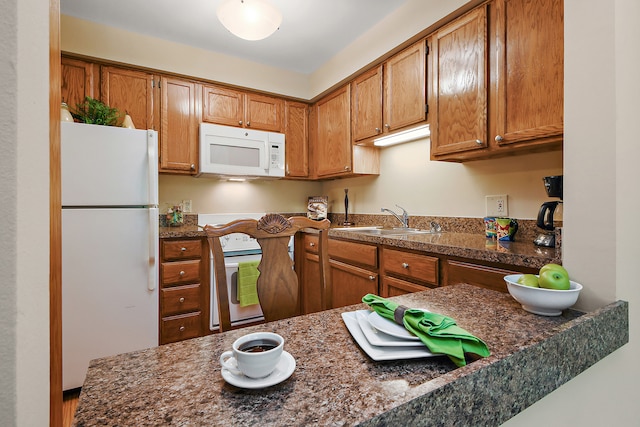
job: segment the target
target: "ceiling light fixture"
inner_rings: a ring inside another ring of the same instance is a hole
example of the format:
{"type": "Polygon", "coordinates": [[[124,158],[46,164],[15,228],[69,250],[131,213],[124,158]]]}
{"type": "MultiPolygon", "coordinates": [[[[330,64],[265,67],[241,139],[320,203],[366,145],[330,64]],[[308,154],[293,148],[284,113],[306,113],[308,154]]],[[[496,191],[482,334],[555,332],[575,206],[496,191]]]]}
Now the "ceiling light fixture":
{"type": "Polygon", "coordinates": [[[382,147],[412,141],[429,136],[430,136],[430,132],[429,125],[424,125],[415,128],[385,136],[380,138],[374,139],[374,145],[382,147]]]}
{"type": "Polygon", "coordinates": [[[252,41],[261,40],[270,36],[278,29],[282,21],[282,15],[279,10],[265,0],[226,0],[221,4],[217,10],[217,16],[221,23],[233,34],[240,38],[252,41]]]}

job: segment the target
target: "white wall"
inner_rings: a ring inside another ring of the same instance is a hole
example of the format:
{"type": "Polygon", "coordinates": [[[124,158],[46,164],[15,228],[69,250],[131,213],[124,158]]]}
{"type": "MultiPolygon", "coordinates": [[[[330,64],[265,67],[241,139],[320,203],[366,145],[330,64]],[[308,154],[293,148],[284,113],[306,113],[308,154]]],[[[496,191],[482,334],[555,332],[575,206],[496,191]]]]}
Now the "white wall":
{"type": "Polygon", "coordinates": [[[323,185],[324,194],[329,196],[331,212],[344,213],[344,188],[349,188],[349,213],[368,213],[379,214],[381,207],[396,209],[396,204],[406,209],[410,215],[419,215],[482,218],[486,212],[485,195],[508,194],[508,215],[521,219],[532,219],[536,217],[542,202],[548,200],[542,180],[544,176],[562,174],[562,152],[533,154],[499,159],[463,163],[435,162],[429,160],[430,150],[429,138],[385,148],[381,154],[380,176],[328,181],[323,185]]]}
{"type": "Polygon", "coordinates": [[[0,163],[0,216],[2,220],[2,236],[0,242],[0,316],[0,417],[2,425],[39,426],[48,425],[49,415],[49,215],[49,140],[48,117],[49,75],[48,71],[49,27],[49,3],[45,0],[0,0],[0,38],[2,42],[0,50],[0,141],[2,152],[0,163]]]}
{"type": "Polygon", "coordinates": [[[640,30],[637,23],[640,18],[640,3],[636,0],[617,0],[610,2],[595,0],[565,0],[565,112],[565,191],[564,264],[583,283],[592,303],[620,298],[630,302],[630,343],[509,421],[506,426],[531,427],[543,425],[620,426],[637,426],[640,419],[637,386],[640,379],[638,330],[640,323],[637,307],[640,302],[638,267],[640,233],[636,216],[640,212],[639,171],[640,148],[637,143],[638,101],[640,97],[640,84],[637,78],[640,72],[640,30]]]}
{"type": "Polygon", "coordinates": [[[168,207],[179,204],[183,200],[192,200],[192,212],[199,213],[235,213],[258,212],[286,212],[290,213],[307,212],[307,197],[315,195],[322,195],[321,184],[312,182],[277,180],[261,180],[242,182],[231,182],[208,178],[196,178],[184,176],[161,175],[159,181],[159,196],[161,212],[165,212],[168,207]]]}

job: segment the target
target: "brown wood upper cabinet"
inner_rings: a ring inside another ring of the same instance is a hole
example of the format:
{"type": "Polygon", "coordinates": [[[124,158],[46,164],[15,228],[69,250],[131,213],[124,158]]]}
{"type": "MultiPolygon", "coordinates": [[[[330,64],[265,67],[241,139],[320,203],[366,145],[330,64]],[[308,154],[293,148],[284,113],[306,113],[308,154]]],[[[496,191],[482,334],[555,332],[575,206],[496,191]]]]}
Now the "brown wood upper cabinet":
{"type": "Polygon", "coordinates": [[[161,102],[160,112],[161,122],[159,134],[160,156],[159,171],[186,174],[195,174],[198,169],[198,130],[196,94],[197,84],[191,81],[170,77],[163,77],[160,82],[161,102]]]}
{"type": "Polygon", "coordinates": [[[364,174],[379,174],[379,151],[377,147],[370,147],[353,145],[351,141],[351,106],[350,85],[347,84],[326,96],[313,105],[310,114],[309,130],[310,158],[310,175],[314,178],[331,178],[364,174]]]}
{"type": "Polygon", "coordinates": [[[308,122],[309,122],[308,105],[300,102],[285,101],[285,124],[284,128],[285,138],[285,173],[287,177],[298,178],[305,178],[309,176],[308,122]]]}
{"type": "Polygon", "coordinates": [[[113,108],[117,108],[122,113],[129,114],[134,124],[137,129],[151,129],[158,130],[158,103],[155,98],[155,88],[160,77],[152,73],[113,66],[101,66],[101,101],[113,108]]]}
{"type": "Polygon", "coordinates": [[[351,84],[353,115],[352,119],[353,131],[353,142],[361,144],[367,144],[372,142],[375,137],[398,130],[425,120],[426,116],[425,96],[426,74],[425,40],[422,40],[395,55],[381,65],[357,77],[351,84]]]}
{"type": "Polygon", "coordinates": [[[72,58],[61,57],[61,97],[62,101],[67,103],[72,110],[75,110],[78,104],[83,102],[87,96],[94,98],[99,98],[99,88],[98,83],[99,79],[98,66],[92,63],[72,58]]]}
{"type": "Polygon", "coordinates": [[[561,149],[563,133],[563,0],[496,0],[478,7],[438,30],[429,37],[430,50],[429,71],[429,93],[431,140],[431,158],[435,160],[461,161],[508,155],[514,153],[561,149]]]}
{"type": "Polygon", "coordinates": [[[284,99],[258,94],[212,85],[202,85],[202,102],[203,106],[202,121],[224,125],[257,129],[276,132],[283,132],[284,99]]]}

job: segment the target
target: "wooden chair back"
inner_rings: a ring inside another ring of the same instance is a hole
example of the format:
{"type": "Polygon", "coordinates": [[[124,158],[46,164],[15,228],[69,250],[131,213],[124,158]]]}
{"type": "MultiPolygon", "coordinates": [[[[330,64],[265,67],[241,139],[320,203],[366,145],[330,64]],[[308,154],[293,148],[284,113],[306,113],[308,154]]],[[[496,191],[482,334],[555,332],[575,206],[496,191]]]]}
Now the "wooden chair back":
{"type": "Polygon", "coordinates": [[[262,249],[262,257],[258,267],[257,292],[260,305],[266,321],[274,321],[301,314],[299,278],[294,269],[294,263],[289,254],[289,243],[291,236],[304,229],[312,229],[319,230],[319,241],[318,245],[320,286],[322,298],[321,305],[324,310],[331,307],[331,279],[329,270],[328,243],[328,231],[330,224],[329,220],[316,221],[300,216],[287,218],[278,214],[267,214],[258,220],[252,219],[240,219],[224,225],[208,225],[204,226],[212,252],[220,328],[221,332],[231,329],[231,323],[229,307],[229,299],[224,257],[220,238],[231,233],[244,233],[256,239],[262,249]]]}

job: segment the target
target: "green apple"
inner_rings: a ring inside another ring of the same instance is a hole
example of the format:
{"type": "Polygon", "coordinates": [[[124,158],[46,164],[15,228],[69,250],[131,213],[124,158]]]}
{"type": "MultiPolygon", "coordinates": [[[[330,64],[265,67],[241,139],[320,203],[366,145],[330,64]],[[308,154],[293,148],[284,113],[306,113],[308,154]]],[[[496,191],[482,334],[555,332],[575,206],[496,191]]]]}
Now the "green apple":
{"type": "Polygon", "coordinates": [[[525,286],[534,287],[539,287],[539,280],[537,276],[533,274],[523,274],[517,281],[517,283],[525,286]]]}
{"type": "Polygon", "coordinates": [[[552,270],[547,269],[547,270],[541,273],[539,277],[539,287],[548,289],[561,290],[570,290],[570,282],[569,277],[560,271],[551,269],[552,270]]]}
{"type": "Polygon", "coordinates": [[[562,266],[558,264],[552,263],[551,263],[544,265],[539,271],[539,275],[542,275],[546,270],[558,271],[562,273],[568,278],[570,277],[568,271],[562,266]]]}

